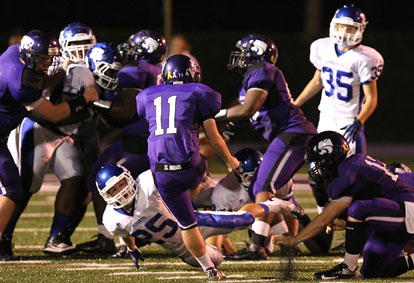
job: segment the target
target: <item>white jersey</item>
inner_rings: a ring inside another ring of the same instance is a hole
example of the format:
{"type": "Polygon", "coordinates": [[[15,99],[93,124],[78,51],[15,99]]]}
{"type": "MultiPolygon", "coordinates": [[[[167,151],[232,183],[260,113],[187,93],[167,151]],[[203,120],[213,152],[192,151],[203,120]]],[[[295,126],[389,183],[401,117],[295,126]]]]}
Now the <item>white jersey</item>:
{"type": "Polygon", "coordinates": [[[234,172],[228,174],[220,180],[214,189],[211,197],[213,210],[220,211],[238,211],[244,204],[252,202],[249,196],[248,188],[243,187],[237,178],[234,172]]]}
{"type": "Polygon", "coordinates": [[[331,116],[341,118],[354,118],[359,114],[364,98],[362,91],[362,85],[367,84],[377,79],[383,68],[384,61],[381,55],[374,49],[363,45],[359,45],[339,56],[337,55],[335,44],[329,37],[315,40],[311,45],[310,56],[311,63],[320,71],[323,84],[323,89],[319,109],[321,112],[329,112],[331,116]]]}
{"type": "MultiPolygon", "coordinates": [[[[81,95],[83,90],[90,86],[94,86],[95,84],[94,78],[92,72],[83,64],[70,64],[67,69],[62,92],[62,96],[65,101],[81,95]]],[[[78,123],[59,127],[59,130],[68,135],[75,134],[81,136],[87,136],[93,129],[96,125],[96,118],[90,118],[86,120],[78,123]]]]}
{"type": "Polygon", "coordinates": [[[136,194],[135,203],[132,215],[129,215],[121,209],[115,209],[107,204],[103,217],[103,223],[108,231],[112,234],[117,236],[124,237],[132,236],[158,243],[177,256],[181,256],[185,254],[187,250],[182,239],[181,232],[176,220],[163,203],[155,186],[151,171],[147,170],[138,176],[137,181],[139,187],[136,194]]]}

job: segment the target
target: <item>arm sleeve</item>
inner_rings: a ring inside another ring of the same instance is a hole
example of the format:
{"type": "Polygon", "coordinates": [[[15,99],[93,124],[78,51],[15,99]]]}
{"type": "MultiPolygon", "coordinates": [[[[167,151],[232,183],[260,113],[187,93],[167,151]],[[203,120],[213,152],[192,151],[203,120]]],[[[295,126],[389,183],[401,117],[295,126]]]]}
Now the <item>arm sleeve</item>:
{"type": "Polygon", "coordinates": [[[200,84],[196,90],[197,101],[197,105],[200,115],[201,122],[214,117],[219,111],[221,107],[221,95],[217,92],[206,86],[200,84]]]}
{"type": "Polygon", "coordinates": [[[245,81],[246,83],[246,87],[245,85],[246,90],[253,88],[257,88],[262,89],[268,91],[273,87],[276,74],[276,68],[268,68],[268,66],[264,64],[260,67],[252,71],[248,76],[245,81]]]}
{"type": "Polygon", "coordinates": [[[362,84],[367,84],[378,79],[379,75],[380,76],[383,69],[384,61],[382,57],[379,53],[375,51],[375,52],[371,51],[373,52],[370,52],[369,56],[362,58],[364,59],[360,61],[358,68],[358,72],[362,84]]]}

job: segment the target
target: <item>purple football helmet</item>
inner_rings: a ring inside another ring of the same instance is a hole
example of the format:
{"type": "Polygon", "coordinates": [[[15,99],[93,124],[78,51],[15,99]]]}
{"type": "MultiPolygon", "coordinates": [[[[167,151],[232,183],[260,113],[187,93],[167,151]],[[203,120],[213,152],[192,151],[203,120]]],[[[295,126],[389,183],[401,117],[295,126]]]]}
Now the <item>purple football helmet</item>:
{"type": "Polygon", "coordinates": [[[117,45],[117,48],[121,56],[123,64],[125,64],[133,61],[134,60],[133,49],[132,39],[134,38],[135,34],[132,34],[126,41],[117,45]]]}
{"type": "Polygon", "coordinates": [[[43,74],[47,74],[48,70],[52,73],[57,69],[58,63],[54,56],[59,56],[59,52],[58,43],[56,39],[43,31],[37,30],[32,30],[23,36],[19,48],[19,57],[23,60],[27,67],[36,71],[43,74]]]}
{"type": "Polygon", "coordinates": [[[75,62],[81,62],[86,60],[86,55],[89,49],[96,43],[96,39],[92,29],[88,26],[82,23],[77,22],[73,22],[64,27],[64,29],[60,32],[59,41],[61,53],[63,58],[71,60],[75,62]]]}
{"type": "Polygon", "coordinates": [[[167,49],[167,43],[164,37],[163,37],[154,31],[150,30],[146,30],[144,29],[134,34],[132,38],[131,43],[133,49],[132,53],[136,58],[134,59],[143,59],[154,65],[158,64],[162,62],[165,56],[167,49]]]}
{"type": "Polygon", "coordinates": [[[333,175],[336,172],[337,166],[351,155],[351,151],[348,143],[342,135],[333,131],[324,131],[314,136],[309,142],[306,148],[306,153],[305,160],[311,164],[309,172],[308,171],[310,177],[317,182],[333,175]]]}
{"type": "Polygon", "coordinates": [[[276,45],[271,39],[266,36],[259,34],[249,34],[237,42],[235,47],[240,50],[231,52],[227,68],[230,69],[238,68],[242,70],[246,69],[257,62],[265,61],[272,64],[276,63],[278,55],[278,51],[276,45]]]}
{"type": "Polygon", "coordinates": [[[89,68],[93,73],[96,83],[100,86],[106,90],[113,90],[117,88],[119,81],[117,75],[122,66],[121,61],[121,56],[119,53],[118,49],[113,46],[109,43],[104,42],[102,43],[97,43],[93,46],[89,50],[87,54],[87,64],[89,68]]]}
{"type": "Polygon", "coordinates": [[[365,14],[357,7],[353,5],[345,5],[336,11],[334,16],[331,21],[330,25],[329,36],[335,43],[340,44],[345,46],[356,45],[362,41],[363,33],[368,22],[366,20],[365,14]],[[344,25],[353,27],[355,29],[355,33],[350,33],[345,31],[340,27],[344,25]]]}
{"type": "Polygon", "coordinates": [[[177,54],[172,56],[167,59],[163,67],[161,75],[162,82],[165,84],[175,84],[192,83],[196,83],[201,81],[201,73],[199,68],[190,57],[181,54],[177,54]]]}

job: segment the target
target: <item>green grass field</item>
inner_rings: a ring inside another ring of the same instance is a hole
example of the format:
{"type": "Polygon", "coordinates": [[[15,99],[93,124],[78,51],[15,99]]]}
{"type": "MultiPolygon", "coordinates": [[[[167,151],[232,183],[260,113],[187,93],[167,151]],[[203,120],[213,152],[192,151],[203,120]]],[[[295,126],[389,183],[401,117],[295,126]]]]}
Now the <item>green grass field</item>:
{"type": "MultiPolygon", "coordinates": [[[[41,250],[48,236],[53,214],[54,193],[38,193],[32,199],[17,226],[13,241],[15,246],[15,254],[21,257],[21,261],[0,262],[0,282],[29,282],[33,283],[48,282],[82,282],[86,283],[107,282],[207,282],[205,274],[199,269],[188,266],[159,246],[155,244],[141,248],[145,259],[139,270],[134,269],[130,259],[111,259],[87,257],[86,255],[77,255],[64,258],[54,258],[43,254],[41,250]]],[[[305,246],[301,245],[303,256],[297,257],[291,263],[285,258],[277,257],[278,248],[275,249],[275,253],[269,257],[267,261],[244,261],[234,262],[224,261],[221,268],[228,278],[223,282],[308,282],[313,281],[313,273],[329,268],[342,261],[342,254],[338,253],[322,257],[310,256],[305,246]]],[[[93,235],[97,234],[96,222],[91,204],[84,219],[71,239],[74,244],[90,240],[93,235]]],[[[307,211],[312,218],[316,213],[314,200],[309,191],[299,191],[295,194],[297,199],[307,211]]],[[[238,231],[229,236],[239,249],[243,246],[243,242],[247,240],[247,231],[238,231]]],[[[414,273],[411,272],[392,280],[370,280],[367,282],[414,282],[414,273]]],[[[344,239],[343,232],[336,232],[333,247],[344,239]]],[[[347,280],[354,282],[359,280],[347,280]]]]}

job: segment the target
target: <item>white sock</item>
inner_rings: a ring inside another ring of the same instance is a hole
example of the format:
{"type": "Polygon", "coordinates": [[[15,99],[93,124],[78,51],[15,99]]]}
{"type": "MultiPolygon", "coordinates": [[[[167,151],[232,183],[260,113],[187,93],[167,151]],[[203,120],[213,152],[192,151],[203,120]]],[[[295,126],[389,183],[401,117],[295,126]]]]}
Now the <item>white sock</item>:
{"type": "Polygon", "coordinates": [[[111,239],[113,239],[113,235],[110,234],[103,224],[99,224],[101,225],[98,225],[98,232],[99,234],[103,234],[106,238],[111,239]]]}
{"type": "Polygon", "coordinates": [[[195,257],[197,261],[203,269],[205,271],[209,268],[215,267],[208,254],[209,253],[206,253],[200,257],[195,257]]]}
{"type": "Polygon", "coordinates": [[[345,253],[344,260],[344,262],[347,266],[349,270],[354,271],[356,268],[358,264],[358,261],[360,254],[353,254],[345,253]]]}
{"type": "Polygon", "coordinates": [[[271,229],[274,233],[276,235],[282,235],[289,232],[286,222],[283,219],[282,221],[272,226],[271,229]]]}
{"type": "Polygon", "coordinates": [[[273,213],[277,214],[281,212],[281,207],[283,202],[286,202],[282,200],[277,198],[273,198],[270,200],[268,200],[264,202],[259,203],[259,204],[267,206],[269,210],[269,213],[273,213]]]}
{"type": "Polygon", "coordinates": [[[270,226],[269,224],[263,221],[259,220],[255,220],[255,221],[252,225],[252,229],[256,234],[261,235],[265,237],[267,237],[269,232],[270,226]]]}

